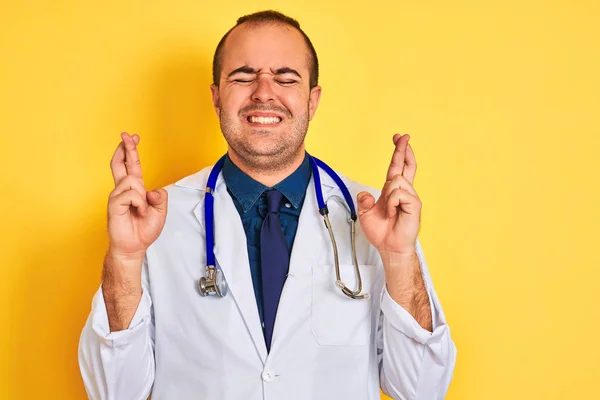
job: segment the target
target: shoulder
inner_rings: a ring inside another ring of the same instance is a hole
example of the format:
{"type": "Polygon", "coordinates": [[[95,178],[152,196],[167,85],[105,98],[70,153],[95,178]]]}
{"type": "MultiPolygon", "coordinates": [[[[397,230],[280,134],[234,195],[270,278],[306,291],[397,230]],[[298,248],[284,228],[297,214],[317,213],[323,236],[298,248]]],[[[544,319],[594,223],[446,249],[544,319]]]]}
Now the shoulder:
{"type": "Polygon", "coordinates": [[[164,188],[168,193],[168,203],[167,224],[183,219],[187,218],[204,198],[206,185],[212,166],[208,166],[201,170],[166,186],[164,188]]]}
{"type": "MultiPolygon", "coordinates": [[[[342,173],[336,170],[336,173],[344,183],[347,187],[350,192],[355,199],[358,193],[365,191],[370,193],[376,198],[378,198],[381,192],[380,190],[370,186],[351,179],[342,173]]],[[[335,185],[335,183],[332,184],[335,185]]]]}
{"type": "Polygon", "coordinates": [[[212,166],[208,166],[195,173],[182,178],[179,180],[164,187],[169,192],[169,201],[188,198],[186,197],[198,197],[198,192],[204,193],[205,191],[206,185],[212,166]]]}

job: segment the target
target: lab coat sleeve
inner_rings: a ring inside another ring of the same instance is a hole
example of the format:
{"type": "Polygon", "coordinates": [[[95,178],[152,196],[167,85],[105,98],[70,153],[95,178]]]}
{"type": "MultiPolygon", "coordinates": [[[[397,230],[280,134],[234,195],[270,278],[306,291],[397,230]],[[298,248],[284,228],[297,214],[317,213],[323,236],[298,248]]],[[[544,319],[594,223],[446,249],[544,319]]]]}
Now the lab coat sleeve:
{"type": "Polygon", "coordinates": [[[110,332],[106,308],[101,286],[92,300],[92,310],[82,331],[80,339],[78,356],[80,368],[85,388],[90,399],[97,400],[109,399],[113,400],[126,399],[130,400],[145,399],[149,396],[154,380],[155,369],[154,350],[154,327],[151,297],[146,277],[147,263],[145,259],[143,267],[143,277],[142,281],[143,289],[142,297],[128,329],[120,331],[110,332]]]}
{"type": "Polygon", "coordinates": [[[444,398],[451,381],[456,359],[456,348],[451,338],[449,329],[438,298],[434,290],[419,241],[417,241],[417,252],[423,277],[430,301],[433,332],[423,329],[409,312],[391,298],[384,284],[381,295],[381,306],[380,325],[378,331],[378,347],[380,382],[382,391],[394,399],[411,400],[436,400],[444,398]]]}

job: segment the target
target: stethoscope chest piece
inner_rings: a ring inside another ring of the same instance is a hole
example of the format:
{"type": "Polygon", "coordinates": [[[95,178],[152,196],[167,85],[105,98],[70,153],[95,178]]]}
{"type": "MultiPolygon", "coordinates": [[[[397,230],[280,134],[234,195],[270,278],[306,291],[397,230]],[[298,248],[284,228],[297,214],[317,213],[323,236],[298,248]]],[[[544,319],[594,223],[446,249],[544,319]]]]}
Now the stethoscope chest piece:
{"type": "Polygon", "coordinates": [[[199,287],[200,294],[203,296],[214,296],[223,297],[227,294],[228,288],[226,281],[223,277],[223,274],[221,270],[216,268],[213,266],[206,266],[206,276],[201,278],[198,283],[199,287]]]}

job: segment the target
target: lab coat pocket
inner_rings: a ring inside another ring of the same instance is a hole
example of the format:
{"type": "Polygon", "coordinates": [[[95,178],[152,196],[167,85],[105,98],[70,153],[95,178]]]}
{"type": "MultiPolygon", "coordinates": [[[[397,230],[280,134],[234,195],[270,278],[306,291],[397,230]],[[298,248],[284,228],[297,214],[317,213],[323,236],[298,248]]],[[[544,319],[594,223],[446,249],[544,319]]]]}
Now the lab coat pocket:
{"type": "MultiPolygon", "coordinates": [[[[348,297],[335,285],[336,277],[334,265],[314,265],[312,269],[312,294],[311,317],[311,331],[319,345],[346,346],[356,346],[368,344],[370,339],[372,318],[372,291],[375,272],[375,265],[360,265],[363,293],[369,293],[370,297],[366,299],[352,299],[348,297]]],[[[354,265],[343,264],[339,266],[342,281],[352,290],[357,289],[354,265]]]]}

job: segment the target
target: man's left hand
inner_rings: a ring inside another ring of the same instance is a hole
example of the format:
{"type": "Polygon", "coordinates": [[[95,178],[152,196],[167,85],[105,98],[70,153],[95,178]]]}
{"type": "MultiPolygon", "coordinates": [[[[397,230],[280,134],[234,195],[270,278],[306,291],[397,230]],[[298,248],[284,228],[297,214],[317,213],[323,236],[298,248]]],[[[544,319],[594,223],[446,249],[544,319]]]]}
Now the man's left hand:
{"type": "Polygon", "coordinates": [[[377,202],[369,192],[360,192],[357,197],[359,218],[362,229],[370,243],[379,250],[381,255],[407,255],[415,253],[416,241],[420,225],[421,202],[413,186],[416,170],[416,159],[409,142],[410,136],[396,134],[393,138],[395,148],[390,165],[387,172],[387,178],[377,202]]]}

